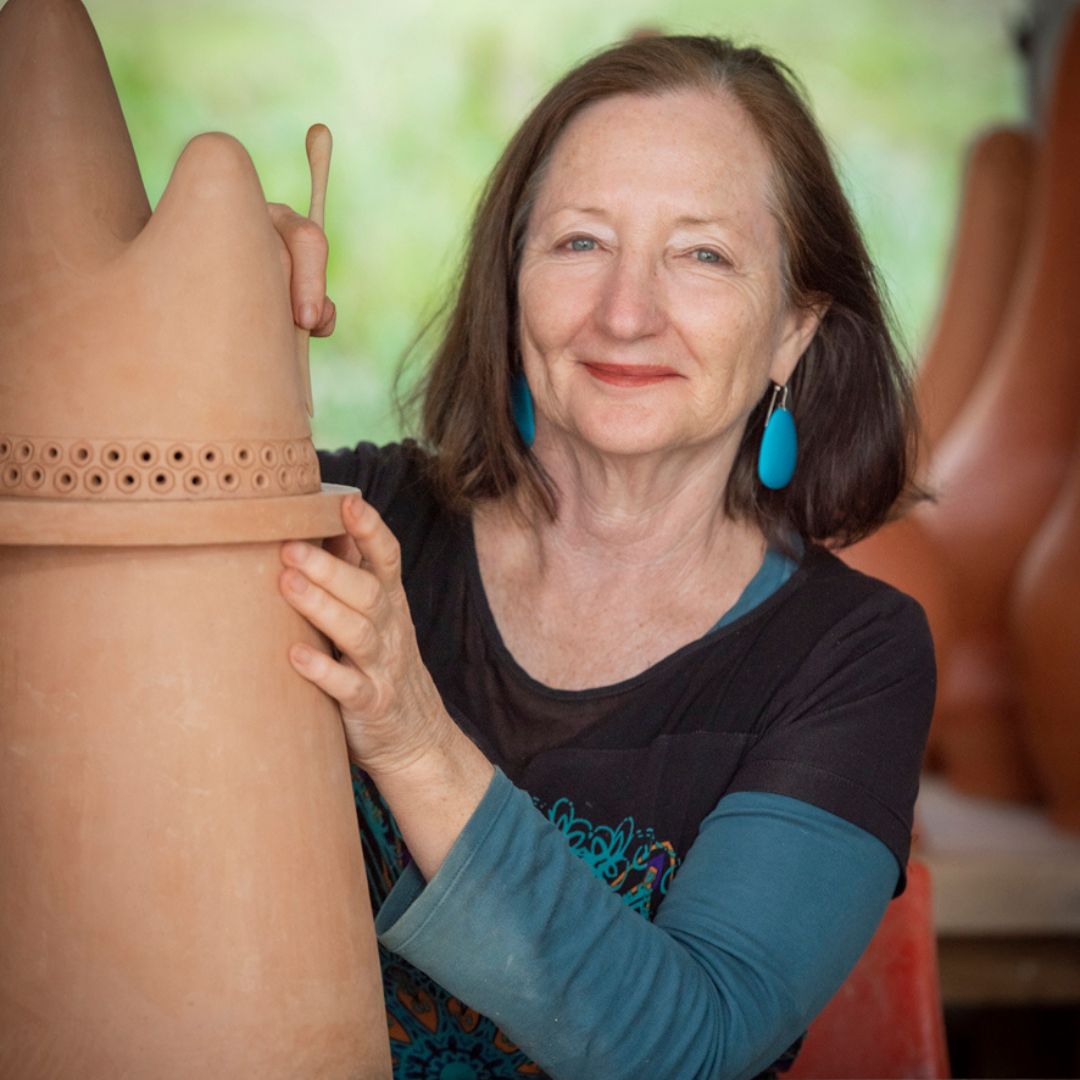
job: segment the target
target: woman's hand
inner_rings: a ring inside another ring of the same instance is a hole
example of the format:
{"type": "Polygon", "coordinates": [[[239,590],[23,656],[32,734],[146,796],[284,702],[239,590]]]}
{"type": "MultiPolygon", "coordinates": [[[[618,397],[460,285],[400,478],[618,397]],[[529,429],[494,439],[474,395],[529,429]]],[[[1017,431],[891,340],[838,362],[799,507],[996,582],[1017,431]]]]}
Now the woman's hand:
{"type": "Polygon", "coordinates": [[[326,294],[326,274],[328,245],[325,233],[319,225],[283,204],[267,203],[270,217],[284,244],[283,257],[290,280],[290,293],[294,320],[298,326],[310,331],[312,336],[325,337],[333,333],[336,320],[336,309],[334,303],[326,294]]]}
{"type": "Polygon", "coordinates": [[[375,779],[405,769],[444,744],[455,729],[420,655],[400,573],[400,545],[375,509],[356,495],[344,499],[342,518],[348,533],[331,541],[332,551],[302,542],[290,542],[282,548],[281,590],[288,602],[336,645],[340,660],[303,645],[294,645],[288,654],[296,670],[340,703],[350,754],[375,779]]]}
{"type": "Polygon", "coordinates": [[[335,659],[306,645],[293,645],[288,656],[298,672],[339,701],[351,757],[368,772],[392,810],[415,864],[428,881],[434,875],[487,790],[494,767],[451,719],[421,658],[402,582],[399,544],[376,510],[356,495],[343,500],[342,519],[348,533],[329,542],[327,550],[302,542],[289,542],[282,547],[281,591],[290,604],[335,643],[341,657],[335,659]]]}

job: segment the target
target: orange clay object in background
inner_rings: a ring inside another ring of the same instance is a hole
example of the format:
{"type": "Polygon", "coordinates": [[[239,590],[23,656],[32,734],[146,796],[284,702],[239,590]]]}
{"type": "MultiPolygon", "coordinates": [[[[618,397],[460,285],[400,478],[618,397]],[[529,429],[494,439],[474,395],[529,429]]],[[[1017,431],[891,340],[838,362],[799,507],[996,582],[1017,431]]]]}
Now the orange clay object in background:
{"type": "Polygon", "coordinates": [[[1080,598],[1080,431],[1069,476],[1056,504],[1023,559],[1016,583],[1013,617],[1014,643],[1021,688],[1023,726],[1050,817],[1060,826],[1080,832],[1080,598]]]}
{"type": "Polygon", "coordinates": [[[0,1076],[9,1080],[222,1076],[368,1078],[389,1077],[389,1052],[379,967],[342,729],[336,704],[292,671],[286,651],[294,640],[327,646],[277,593],[280,540],[337,534],[344,490],[321,486],[309,429],[285,273],[257,177],[241,144],[221,134],[199,136],[187,146],[152,217],[108,69],[87,14],[78,0],[9,0],[0,15],[0,635],[0,1076]]]}
{"type": "Polygon", "coordinates": [[[1038,786],[1019,722],[1019,697],[1008,626],[1008,600],[1019,561],[1058,495],[1072,452],[1080,406],[1080,309],[1075,293],[1080,277],[1080,138],[1080,12],[1075,13],[1063,43],[1055,85],[1050,97],[1043,147],[1037,164],[1028,242],[1002,327],[981,379],[934,454],[929,481],[941,496],[937,506],[920,506],[914,514],[945,552],[957,599],[957,639],[952,658],[939,681],[940,743],[948,779],[959,789],[990,797],[1028,799],[1038,796],[1038,786]]]}
{"type": "MultiPolygon", "coordinates": [[[[977,382],[995,338],[1014,278],[1024,236],[1035,147],[1031,136],[1021,129],[1001,128],[985,132],[974,141],[968,156],[950,267],[937,320],[915,385],[921,423],[919,469],[924,473],[928,457],[977,382]]],[[[949,670],[956,633],[956,604],[945,554],[922,525],[910,516],[889,524],[869,538],[839,553],[852,567],[886,581],[920,600],[932,629],[939,672],[949,670]]],[[[928,767],[940,765],[940,711],[931,729],[927,753],[928,767]]]]}
{"type": "Polygon", "coordinates": [[[999,331],[1020,262],[1029,221],[1031,186],[1037,148],[1031,133],[1021,128],[994,128],[979,135],[972,144],[967,157],[952,253],[937,319],[919,369],[915,388],[922,427],[923,469],[927,454],[939,443],[978,382],[999,331]]]}

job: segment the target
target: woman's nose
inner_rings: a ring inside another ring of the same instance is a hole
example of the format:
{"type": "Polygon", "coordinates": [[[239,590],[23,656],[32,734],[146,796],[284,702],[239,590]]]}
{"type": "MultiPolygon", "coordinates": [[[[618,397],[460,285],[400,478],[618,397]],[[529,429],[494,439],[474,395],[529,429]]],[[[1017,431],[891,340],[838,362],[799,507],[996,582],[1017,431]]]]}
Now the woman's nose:
{"type": "Polygon", "coordinates": [[[611,262],[595,311],[595,318],[599,327],[612,338],[627,341],[654,335],[661,329],[665,321],[662,288],[659,271],[653,259],[643,253],[637,254],[623,251],[611,262]]]}

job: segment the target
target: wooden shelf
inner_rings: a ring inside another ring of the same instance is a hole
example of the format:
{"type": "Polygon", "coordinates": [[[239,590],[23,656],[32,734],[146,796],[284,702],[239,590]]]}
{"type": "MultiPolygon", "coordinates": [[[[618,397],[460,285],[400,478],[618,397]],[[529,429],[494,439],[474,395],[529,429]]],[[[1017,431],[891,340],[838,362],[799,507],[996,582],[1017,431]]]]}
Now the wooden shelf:
{"type": "Polygon", "coordinates": [[[943,1000],[946,1005],[1080,1004],[1080,837],[1057,828],[1036,808],[1006,804],[956,793],[937,777],[927,776],[923,781],[916,810],[917,856],[930,868],[943,1000]]]}

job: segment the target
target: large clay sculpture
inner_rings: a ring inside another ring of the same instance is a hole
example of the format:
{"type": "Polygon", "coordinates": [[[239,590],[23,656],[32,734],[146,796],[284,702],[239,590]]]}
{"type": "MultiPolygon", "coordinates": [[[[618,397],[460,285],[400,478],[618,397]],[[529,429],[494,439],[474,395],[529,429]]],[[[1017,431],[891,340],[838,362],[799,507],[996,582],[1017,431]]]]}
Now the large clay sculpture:
{"type": "Polygon", "coordinates": [[[252,163],[239,143],[222,134],[203,135],[188,144],[152,217],[100,45],[78,0],[8,0],[0,21],[0,637],[0,1079],[141,1077],[371,1078],[389,1076],[389,1054],[375,941],[337,706],[289,669],[289,643],[327,644],[278,596],[279,541],[339,533],[342,489],[321,488],[304,405],[305,387],[279,246],[252,163]]]}
{"type": "Polygon", "coordinates": [[[1076,672],[1080,652],[1080,440],[1080,431],[1068,479],[1053,509],[1023,559],[1016,583],[1013,616],[1014,643],[1021,690],[1021,721],[1050,818],[1063,827],[1080,832],[1080,678],[1076,672]]]}
{"type": "Polygon", "coordinates": [[[972,142],[967,158],[950,263],[936,322],[921,362],[916,387],[921,425],[923,459],[942,439],[978,381],[996,340],[1020,262],[1028,224],[1032,180],[1037,146],[1032,134],[1024,128],[1000,127],[983,132],[972,142]]]}
{"type": "MultiPolygon", "coordinates": [[[[1036,143],[1028,131],[1016,128],[994,128],[975,138],[968,155],[951,258],[938,316],[919,369],[916,391],[920,421],[919,474],[925,475],[931,455],[977,383],[993,347],[1013,284],[1025,237],[1036,143]]],[[[939,672],[944,680],[954,660],[953,645],[956,638],[956,599],[952,591],[952,575],[944,552],[920,521],[908,515],[841,553],[849,565],[892,584],[920,601],[931,623],[939,672]]],[[[932,768],[940,766],[943,719],[940,709],[930,730],[926,762],[932,768]]]]}
{"type": "MultiPolygon", "coordinates": [[[[925,472],[928,458],[977,381],[996,336],[1014,278],[1026,224],[1034,150],[1033,138],[1021,129],[1001,128],[982,133],[974,142],[968,156],[949,271],[936,324],[920,368],[916,389],[921,425],[919,451],[920,473],[925,472]]],[[[920,600],[932,628],[939,671],[946,672],[953,661],[952,647],[956,636],[956,601],[952,593],[952,576],[944,553],[919,521],[909,515],[884,527],[868,539],[842,551],[842,557],[855,568],[886,581],[920,600]]],[[[940,712],[931,728],[926,760],[929,767],[940,765],[940,712]]]]}
{"type": "Polygon", "coordinates": [[[930,481],[940,494],[938,505],[920,508],[917,515],[947,554],[958,601],[958,631],[954,659],[940,681],[938,702],[947,775],[959,788],[988,796],[1030,799],[1038,791],[1018,722],[1018,694],[1008,630],[1008,597],[1019,561],[1059,492],[1072,450],[1080,405],[1080,313],[1075,294],[1080,275],[1080,139],[1080,12],[1075,12],[1063,43],[1034,181],[1029,236],[1003,325],[983,375],[934,456],[930,481]]]}

